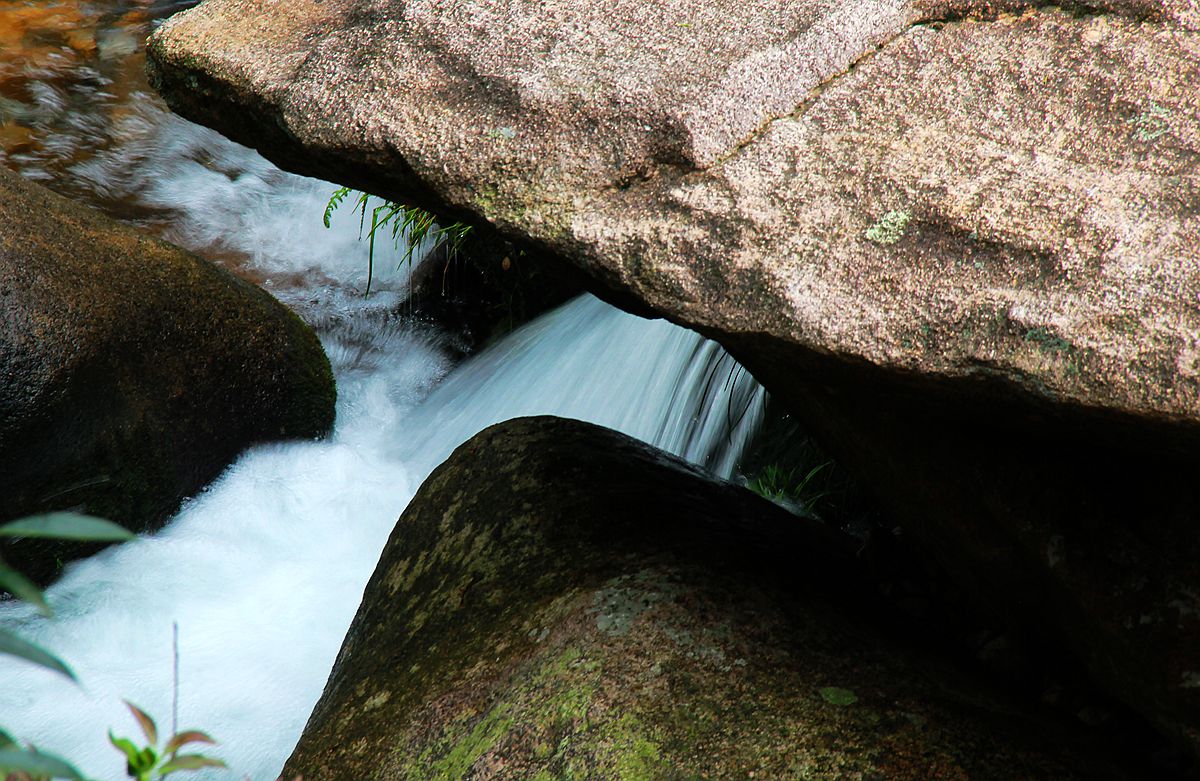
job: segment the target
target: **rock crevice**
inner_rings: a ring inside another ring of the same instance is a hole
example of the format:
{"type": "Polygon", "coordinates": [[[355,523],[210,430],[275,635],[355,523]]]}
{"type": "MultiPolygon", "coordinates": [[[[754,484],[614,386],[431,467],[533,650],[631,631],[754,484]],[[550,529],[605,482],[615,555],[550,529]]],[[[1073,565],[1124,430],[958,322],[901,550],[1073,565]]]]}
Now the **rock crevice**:
{"type": "Polygon", "coordinates": [[[980,604],[1065,645],[1109,688],[1184,743],[1200,747],[1200,689],[1181,686],[1200,647],[1200,621],[1170,619],[1166,598],[1200,579],[1200,505],[1192,487],[1200,451],[1200,18],[1192,0],[1113,0],[1084,15],[1027,3],[858,2],[822,0],[737,6],[718,0],[655,3],[379,2],[332,0],[275,17],[275,1],[211,0],[165,23],[149,44],[154,81],[175,109],[258,147],[282,165],[479,222],[582,271],[609,300],[695,328],[723,343],[904,521],[980,604]],[[280,61],[306,51],[303,70],[281,70],[280,61]],[[1063,551],[1049,567],[1044,553],[1053,540],[1063,551]],[[242,29],[257,31],[257,50],[243,45],[242,29]],[[1093,541],[1124,540],[1119,551],[1093,541]]]}

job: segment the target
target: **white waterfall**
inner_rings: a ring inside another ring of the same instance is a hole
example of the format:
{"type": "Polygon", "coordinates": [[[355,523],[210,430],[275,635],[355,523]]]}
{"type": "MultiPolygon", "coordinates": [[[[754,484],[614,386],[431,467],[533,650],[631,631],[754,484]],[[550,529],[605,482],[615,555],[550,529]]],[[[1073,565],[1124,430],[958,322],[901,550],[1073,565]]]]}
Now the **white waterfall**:
{"type": "Polygon", "coordinates": [[[438,332],[393,314],[405,288],[405,274],[380,272],[371,300],[359,296],[365,262],[350,216],[328,233],[320,225],[321,207],[333,185],[282,174],[248,151],[176,119],[159,118],[111,158],[97,157],[80,175],[172,215],[171,236],[201,251],[223,243],[249,258],[249,269],[318,328],[337,374],[339,393],[337,428],[327,441],[271,444],[249,450],[210,488],[187,503],[166,529],[73,565],[47,596],[57,616],[45,620],[18,603],[0,604],[0,621],[59,654],[78,674],[81,685],[8,657],[0,657],[0,725],[27,741],[68,758],[95,779],[123,778],[123,760],[107,742],[106,729],[133,736],[137,729],[120,700],[129,698],[169,727],[172,704],[172,623],[180,625],[179,726],[208,730],[221,744],[210,751],[230,767],[202,777],[272,780],[293,747],[322,687],[385,540],[424,476],[462,442],[489,424],[519,415],[551,414],[588,420],[626,432],[729,476],[761,415],[764,393],[716,345],[670,323],[637,319],[586,296],[544,316],[455,368],[447,358],[438,332]],[[150,167],[140,175],[120,174],[122,162],[150,167]]]}

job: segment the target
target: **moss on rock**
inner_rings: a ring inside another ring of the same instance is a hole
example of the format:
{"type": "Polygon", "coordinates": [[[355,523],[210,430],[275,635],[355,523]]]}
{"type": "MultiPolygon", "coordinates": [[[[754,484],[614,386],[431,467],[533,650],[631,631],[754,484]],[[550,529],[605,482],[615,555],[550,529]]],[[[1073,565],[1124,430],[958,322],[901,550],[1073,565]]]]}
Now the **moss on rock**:
{"type": "Polygon", "coordinates": [[[857,564],[836,537],[737,486],[713,481],[699,470],[627,437],[582,422],[527,417],[492,427],[465,444],[426,481],[402,517],[381,557],[327,686],[283,775],[328,779],[693,779],[798,779],[1119,778],[1121,774],[1069,747],[1071,734],[1032,722],[1003,701],[935,662],[916,663],[907,651],[863,622],[870,609],[855,590],[857,564]]]}

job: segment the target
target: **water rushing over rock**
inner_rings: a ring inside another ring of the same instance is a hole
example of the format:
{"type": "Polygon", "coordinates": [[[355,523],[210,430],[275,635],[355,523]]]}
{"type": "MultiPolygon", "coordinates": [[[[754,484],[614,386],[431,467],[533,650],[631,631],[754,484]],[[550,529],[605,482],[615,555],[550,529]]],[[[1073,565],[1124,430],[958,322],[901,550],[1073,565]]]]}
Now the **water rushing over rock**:
{"type": "Polygon", "coordinates": [[[323,229],[320,216],[334,184],[282,173],[252,151],[171,115],[143,88],[140,41],[152,21],[177,3],[81,5],[49,5],[62,19],[22,6],[0,10],[0,41],[51,40],[51,51],[6,48],[0,76],[8,102],[0,102],[0,162],[218,261],[266,286],[318,330],[340,386],[337,426],[329,441],[262,446],[247,453],[160,533],[79,563],[48,593],[57,617],[45,621],[18,604],[0,604],[0,621],[57,652],[75,668],[82,686],[7,658],[0,659],[0,723],[17,737],[69,757],[93,777],[119,777],[122,765],[104,732],[135,733],[120,698],[134,700],[165,724],[172,709],[172,621],[180,625],[180,726],[208,729],[222,744],[212,752],[230,763],[229,778],[271,779],[282,765],[318,695],[384,541],[422,478],[459,443],[495,421],[518,414],[550,413],[587,419],[625,431],[729,475],[761,412],[763,391],[714,344],[666,322],[640,320],[587,297],[545,316],[455,369],[445,334],[402,316],[409,274],[397,265],[400,249],[378,246],[371,298],[362,297],[367,263],[356,220],[345,214],[323,229]]]}
{"type": "Polygon", "coordinates": [[[977,609],[1065,651],[1102,686],[1200,758],[1200,619],[1194,584],[1199,581],[1200,331],[1200,121],[1200,20],[1194,0],[1100,0],[1085,12],[1022,0],[802,0],[786,3],[566,1],[453,3],[419,0],[210,0],[161,26],[149,43],[151,80],[177,111],[251,143],[292,170],[348,177],[449,213],[488,222],[511,239],[570,264],[615,300],[696,328],[728,347],[927,551],[977,609]]]}
{"type": "Polygon", "coordinates": [[[757,417],[762,394],[745,375],[726,388],[721,352],[694,334],[662,322],[642,321],[586,297],[529,325],[461,368],[425,397],[449,368],[434,334],[397,321],[382,327],[368,344],[330,334],[325,341],[341,383],[337,428],[330,442],[267,446],[250,451],[160,534],[104,553],[71,569],[49,596],[60,617],[44,622],[9,604],[2,615],[6,623],[20,617],[22,629],[72,662],[83,684],[80,690],[43,671],[4,661],[0,721],[25,738],[74,758],[90,773],[117,772],[119,763],[104,737],[104,725],[130,729],[119,698],[129,698],[157,715],[171,712],[171,622],[179,621],[181,632],[181,718],[184,725],[209,728],[222,743],[220,753],[239,774],[268,779],[281,766],[315,701],[385,539],[423,476],[461,441],[495,420],[533,411],[584,418],[623,430],[729,472],[757,417]],[[740,417],[730,433],[728,414],[740,417]]]}
{"type": "Polygon", "coordinates": [[[708,467],[726,479],[732,476],[738,459],[762,416],[765,393],[717,344],[663,321],[648,321],[625,314],[588,295],[532,323],[463,365],[433,393],[408,431],[403,452],[425,472],[437,465],[457,446],[488,425],[511,418],[559,410],[558,414],[616,429],[708,467]]]}
{"type": "MultiPolygon", "coordinates": [[[[134,532],[157,530],[179,507],[179,503],[217,477],[243,449],[258,442],[321,437],[333,426],[336,390],[330,365],[315,333],[290,310],[261,289],[180,248],[152,238],[0,168],[0,519],[74,508],[121,523],[134,532]]],[[[19,563],[25,575],[43,582],[52,578],[61,564],[96,549],[32,541],[0,541],[0,556],[19,563]]]]}

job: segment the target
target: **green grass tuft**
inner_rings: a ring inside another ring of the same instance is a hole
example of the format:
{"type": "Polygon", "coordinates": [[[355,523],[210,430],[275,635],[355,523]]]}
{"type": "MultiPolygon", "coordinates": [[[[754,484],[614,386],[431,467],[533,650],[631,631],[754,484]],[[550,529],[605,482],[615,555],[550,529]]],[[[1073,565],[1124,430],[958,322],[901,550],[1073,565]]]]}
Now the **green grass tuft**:
{"type": "Polygon", "coordinates": [[[796,469],[785,470],[774,464],[766,465],[756,477],[746,484],[749,489],[774,502],[784,504],[798,504],[810,513],[815,512],[816,505],[831,492],[827,490],[816,490],[815,478],[831,465],[832,461],[826,461],[803,473],[796,469]]]}

